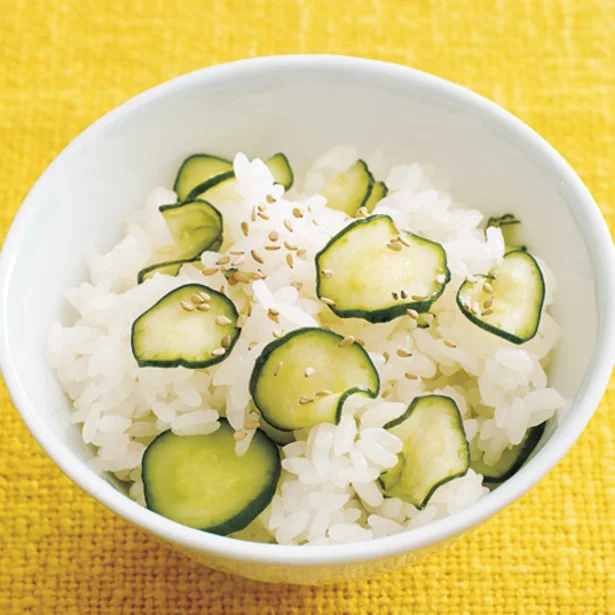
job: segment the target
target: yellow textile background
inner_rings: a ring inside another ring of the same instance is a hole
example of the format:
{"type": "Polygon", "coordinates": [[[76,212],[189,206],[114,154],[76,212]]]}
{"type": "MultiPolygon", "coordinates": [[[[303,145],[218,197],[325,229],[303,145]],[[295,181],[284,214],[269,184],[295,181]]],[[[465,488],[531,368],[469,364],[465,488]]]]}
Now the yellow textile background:
{"type": "MultiPolygon", "coordinates": [[[[589,186],[615,231],[615,0],[133,0],[0,0],[0,237],[4,237],[18,205],[44,168],[74,136],[105,112],[139,92],[169,78],[207,65],[252,56],[299,52],[331,52],[371,57],[411,65],[460,83],[503,105],[534,127],[569,160],[589,186]]],[[[76,488],[39,449],[14,411],[3,386],[0,390],[0,614],[86,615],[95,613],[150,614],[236,613],[240,614],[363,613],[569,613],[577,615],[615,613],[615,392],[612,380],[610,390],[583,436],[565,460],[533,491],[476,532],[422,564],[374,580],[317,588],[261,585],[202,568],[163,547],[113,515],[76,488]]]]}

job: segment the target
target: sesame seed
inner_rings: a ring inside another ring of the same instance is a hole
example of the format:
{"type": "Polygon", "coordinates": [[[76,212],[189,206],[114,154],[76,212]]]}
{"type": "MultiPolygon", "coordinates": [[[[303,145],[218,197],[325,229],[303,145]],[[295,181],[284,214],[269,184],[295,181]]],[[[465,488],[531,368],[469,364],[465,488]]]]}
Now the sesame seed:
{"type": "Polygon", "coordinates": [[[301,209],[297,207],[294,207],[292,211],[294,217],[297,218],[303,218],[304,215],[301,209]]]}
{"type": "Polygon", "coordinates": [[[245,325],[247,321],[247,316],[244,314],[243,314],[238,317],[237,322],[236,324],[238,328],[243,328],[245,325]]]}
{"type": "Polygon", "coordinates": [[[230,286],[236,286],[238,282],[235,277],[235,272],[233,272],[229,278],[227,280],[230,286]]]}
{"type": "Polygon", "coordinates": [[[396,239],[398,241],[406,247],[411,247],[411,245],[409,241],[404,237],[403,237],[400,233],[396,239]]]}
{"type": "Polygon", "coordinates": [[[323,397],[328,396],[333,394],[332,391],[323,389],[316,392],[315,395],[317,397],[323,397]]]}
{"type": "Polygon", "coordinates": [[[293,228],[292,223],[290,220],[286,219],[283,222],[283,223],[285,227],[289,232],[293,232],[293,228]]]}
{"type": "Polygon", "coordinates": [[[252,249],[250,253],[252,258],[257,262],[261,264],[265,263],[263,258],[256,250],[252,249]]]}
{"type": "Polygon", "coordinates": [[[242,231],[243,235],[247,237],[249,233],[249,226],[247,222],[246,221],[242,221],[240,226],[242,231]]]}
{"type": "Polygon", "coordinates": [[[216,261],[217,266],[218,265],[224,265],[230,263],[230,257],[226,255],[221,257],[216,261]]]}
{"type": "Polygon", "coordinates": [[[219,270],[215,267],[211,267],[213,268],[205,268],[202,270],[202,274],[205,276],[211,276],[215,274],[219,270]]]}
{"type": "Polygon", "coordinates": [[[493,287],[487,282],[483,284],[483,291],[487,293],[493,293],[493,287]]]}
{"type": "Polygon", "coordinates": [[[208,303],[204,303],[197,305],[196,308],[199,311],[201,311],[205,312],[210,310],[211,309],[211,305],[208,303]]]}
{"type": "Polygon", "coordinates": [[[341,347],[345,347],[350,345],[354,343],[355,342],[355,338],[351,335],[345,337],[340,341],[339,346],[341,347]]]}
{"type": "Polygon", "coordinates": [[[384,399],[386,399],[390,394],[392,390],[392,387],[388,386],[390,387],[388,387],[382,391],[381,396],[384,399]]]}
{"type": "Polygon", "coordinates": [[[263,280],[267,277],[265,273],[259,270],[255,272],[253,272],[251,273],[251,277],[255,280],[263,280]]]}
{"type": "Polygon", "coordinates": [[[268,220],[271,218],[268,215],[262,212],[258,212],[258,216],[262,219],[264,220],[268,220]]]}
{"type": "Polygon", "coordinates": [[[244,263],[245,259],[246,258],[242,255],[240,255],[233,259],[232,258],[231,265],[234,266],[238,266],[244,263]]]}
{"type": "Polygon", "coordinates": [[[268,237],[270,240],[270,241],[274,242],[278,241],[279,237],[279,235],[277,231],[274,230],[269,233],[268,237]]]}
{"type": "Polygon", "coordinates": [[[270,194],[268,194],[267,193],[266,198],[267,203],[271,203],[270,204],[275,202],[275,198],[270,194]]]}
{"type": "Polygon", "coordinates": [[[251,220],[252,222],[256,222],[256,217],[257,211],[256,207],[253,207],[251,211],[251,220]]]}
{"type": "Polygon", "coordinates": [[[444,284],[446,281],[446,277],[444,274],[440,274],[435,277],[435,281],[439,284],[444,284]]]}
{"type": "Polygon", "coordinates": [[[489,277],[493,280],[495,280],[497,278],[497,274],[496,271],[493,270],[489,272],[488,277],[489,277]]]}
{"type": "Polygon", "coordinates": [[[236,271],[238,272],[235,272],[233,278],[238,282],[243,283],[247,283],[250,281],[250,277],[247,273],[240,271],[236,271]]]}
{"type": "Polygon", "coordinates": [[[382,353],[385,361],[385,365],[389,361],[390,357],[389,353],[386,351],[385,351],[382,353]]]}
{"type": "Polygon", "coordinates": [[[192,304],[186,301],[181,301],[180,304],[182,308],[186,311],[193,311],[195,308],[196,307],[192,304]]]}
{"type": "Polygon", "coordinates": [[[475,314],[479,314],[480,312],[480,306],[478,302],[474,302],[471,306],[471,311],[475,314]]]}
{"type": "Polygon", "coordinates": [[[215,323],[219,326],[227,326],[231,324],[232,324],[232,320],[227,317],[223,315],[217,315],[215,319],[215,323]]]}
{"type": "Polygon", "coordinates": [[[249,343],[248,347],[248,351],[250,351],[259,343],[255,341],[253,341],[249,343]]]}
{"type": "Polygon", "coordinates": [[[281,249],[282,248],[278,245],[266,245],[265,248],[265,250],[270,251],[276,251],[281,249]]]}
{"type": "Polygon", "coordinates": [[[307,367],[304,372],[305,377],[307,378],[311,376],[315,373],[316,370],[315,369],[311,367],[307,367]]]}
{"type": "Polygon", "coordinates": [[[246,312],[249,318],[252,314],[253,308],[253,304],[252,302],[248,302],[246,305],[246,312]]]}
{"type": "Polygon", "coordinates": [[[234,433],[234,440],[238,442],[241,441],[242,441],[247,437],[247,433],[244,431],[238,431],[234,433]]]}
{"type": "Polygon", "coordinates": [[[298,257],[302,257],[307,253],[307,249],[299,249],[296,254],[297,254],[298,257]]]}
{"type": "Polygon", "coordinates": [[[268,313],[273,314],[271,315],[277,316],[280,314],[279,310],[278,310],[274,308],[269,308],[268,311],[268,313]]]}
{"type": "Polygon", "coordinates": [[[313,398],[305,396],[301,396],[299,399],[299,403],[302,405],[308,404],[313,402],[314,400],[313,398]]]}
{"type": "Polygon", "coordinates": [[[400,295],[402,299],[406,299],[408,296],[407,292],[406,291],[402,289],[400,292],[400,295]]]}
{"type": "Polygon", "coordinates": [[[419,378],[416,375],[409,372],[406,372],[404,375],[406,379],[411,380],[416,380],[419,378]]]}
{"type": "Polygon", "coordinates": [[[410,317],[415,320],[418,319],[419,313],[415,310],[410,308],[406,310],[406,314],[410,317]]]}
{"type": "Polygon", "coordinates": [[[284,330],[282,329],[276,329],[274,331],[273,329],[272,335],[275,337],[273,338],[280,339],[284,334],[284,330]]]}
{"type": "Polygon", "coordinates": [[[321,302],[325,303],[325,304],[330,306],[334,306],[336,305],[335,301],[327,297],[320,297],[321,302]]]}
{"type": "Polygon", "coordinates": [[[367,346],[366,345],[366,341],[361,338],[356,338],[356,343],[363,347],[367,346]]]}
{"type": "Polygon", "coordinates": [[[388,248],[395,251],[400,251],[404,248],[403,247],[400,243],[394,242],[389,242],[387,245],[388,248]]]}
{"type": "Polygon", "coordinates": [[[280,362],[277,362],[274,368],[273,375],[276,376],[278,375],[280,371],[283,366],[283,362],[282,361],[278,361],[280,362]]]}
{"type": "Polygon", "coordinates": [[[488,298],[483,304],[483,306],[486,310],[487,309],[491,308],[494,302],[494,301],[493,297],[488,298]]]}
{"type": "Polygon", "coordinates": [[[400,299],[399,298],[399,296],[397,292],[392,292],[391,294],[393,299],[396,300],[400,299]]]}
{"type": "Polygon", "coordinates": [[[216,357],[224,355],[226,352],[226,350],[224,348],[220,347],[221,348],[214,349],[211,353],[212,356],[216,356],[216,357]]]}
{"type": "Polygon", "coordinates": [[[481,313],[481,316],[486,316],[490,315],[494,313],[494,309],[490,308],[485,310],[481,313]]]}
{"type": "Polygon", "coordinates": [[[220,343],[222,348],[229,348],[231,344],[231,339],[229,334],[227,334],[227,335],[223,337],[220,343]]]}
{"type": "Polygon", "coordinates": [[[292,254],[291,253],[287,253],[286,256],[286,261],[288,265],[291,269],[294,268],[294,259],[292,254]]]}
{"type": "Polygon", "coordinates": [[[222,284],[219,289],[219,292],[224,295],[226,296],[227,294],[226,288],[225,288],[224,284],[222,284]]]}
{"type": "Polygon", "coordinates": [[[355,218],[363,218],[367,217],[369,213],[367,209],[364,207],[359,207],[355,214],[355,218]]]}
{"type": "Polygon", "coordinates": [[[266,204],[259,204],[257,207],[257,208],[259,212],[263,212],[265,211],[267,207],[266,204]]]}
{"type": "Polygon", "coordinates": [[[415,301],[422,301],[427,300],[429,296],[425,294],[420,295],[418,294],[414,295],[412,295],[412,299],[415,301]]]}
{"type": "Polygon", "coordinates": [[[237,249],[233,250],[229,250],[229,254],[234,255],[241,255],[245,254],[245,250],[241,249],[237,249]]]}
{"type": "Polygon", "coordinates": [[[279,317],[278,315],[279,313],[268,311],[267,313],[267,317],[271,320],[276,323],[279,323],[279,317]]]}
{"type": "Polygon", "coordinates": [[[289,250],[294,251],[298,249],[297,246],[296,246],[287,240],[285,240],[284,243],[284,245],[288,251],[289,250]]]}
{"type": "Polygon", "coordinates": [[[193,304],[197,305],[203,303],[204,301],[202,297],[198,294],[195,294],[191,296],[191,300],[193,304]]]}
{"type": "Polygon", "coordinates": [[[207,302],[211,301],[211,296],[207,293],[203,291],[200,291],[198,294],[203,301],[203,302],[207,302]]]}
{"type": "Polygon", "coordinates": [[[314,226],[319,227],[320,225],[316,219],[317,218],[312,218],[312,223],[314,226]]]}
{"type": "Polygon", "coordinates": [[[260,426],[260,422],[257,420],[247,420],[244,424],[244,429],[250,430],[252,429],[256,429],[260,426]]]}
{"type": "Polygon", "coordinates": [[[396,352],[399,357],[403,358],[407,358],[412,356],[412,352],[405,348],[398,348],[396,352]]]}
{"type": "Polygon", "coordinates": [[[448,347],[451,348],[455,348],[457,347],[455,343],[447,339],[443,339],[443,344],[448,347]]]}
{"type": "Polygon", "coordinates": [[[465,279],[467,283],[474,284],[478,282],[477,278],[472,275],[468,275],[465,279]]]}
{"type": "Polygon", "coordinates": [[[297,291],[300,291],[302,289],[303,283],[299,281],[294,281],[292,282],[291,282],[290,286],[294,287],[297,291]]]}
{"type": "Polygon", "coordinates": [[[333,271],[329,269],[324,269],[320,271],[324,278],[331,278],[333,274],[333,271]]]}

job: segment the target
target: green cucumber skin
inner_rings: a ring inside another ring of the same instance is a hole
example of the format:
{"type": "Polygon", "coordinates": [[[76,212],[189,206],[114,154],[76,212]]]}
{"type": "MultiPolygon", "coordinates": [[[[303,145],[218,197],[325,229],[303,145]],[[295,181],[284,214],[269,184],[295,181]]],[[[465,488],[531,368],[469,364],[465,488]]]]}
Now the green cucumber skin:
{"type": "MultiPolygon", "coordinates": [[[[181,270],[181,265],[189,263],[196,262],[200,259],[200,255],[194,259],[186,260],[180,260],[168,261],[154,264],[146,267],[142,269],[138,272],[138,278],[137,280],[138,284],[143,283],[147,279],[149,279],[145,277],[150,273],[160,268],[172,265],[180,265],[181,270]]],[[[177,273],[174,277],[178,276],[179,268],[177,273]]]]}
{"type": "MultiPolygon", "coordinates": [[[[229,164],[232,166],[232,162],[226,159],[208,154],[201,153],[197,153],[191,155],[184,159],[177,173],[173,186],[173,191],[178,194],[179,181],[181,177],[184,167],[191,161],[196,158],[206,157],[211,159],[215,159],[229,164]]],[[[187,199],[190,198],[190,194],[194,192],[195,189],[192,189],[186,197],[187,199]]]]}
{"type": "Polygon", "coordinates": [[[362,165],[368,177],[369,182],[368,183],[368,188],[364,197],[361,203],[356,211],[367,204],[368,201],[375,183],[375,179],[369,168],[367,164],[364,160],[360,159],[357,162],[362,165]]]}
{"type": "Polygon", "coordinates": [[[512,477],[523,465],[535,448],[540,440],[545,430],[546,422],[531,428],[527,438],[521,449],[515,462],[507,471],[500,475],[491,475],[483,474],[485,484],[497,485],[512,477]]]}
{"type": "MultiPolygon", "coordinates": [[[[541,319],[542,312],[546,295],[546,287],[543,273],[534,257],[528,252],[524,250],[518,249],[508,252],[505,256],[516,253],[520,253],[532,259],[539,273],[542,283],[543,291],[538,310],[539,316],[534,330],[529,336],[523,338],[497,328],[483,321],[472,313],[466,311],[461,300],[461,292],[465,282],[460,286],[456,295],[456,303],[463,315],[479,327],[486,331],[509,341],[517,345],[520,345],[534,338],[538,331],[541,319]]],[[[475,276],[485,278],[489,276],[475,276]]]]}
{"type": "MultiPolygon", "coordinates": [[[[317,327],[305,327],[291,331],[279,339],[272,341],[265,347],[256,361],[250,378],[249,387],[249,392],[255,405],[264,419],[264,414],[259,406],[255,396],[257,383],[262,369],[272,352],[298,335],[312,331],[315,331],[330,335],[341,341],[344,337],[334,332],[317,327]]],[[[376,376],[376,383],[375,390],[362,387],[354,387],[344,392],[341,396],[336,409],[336,413],[335,424],[338,424],[341,418],[342,409],[345,401],[349,396],[355,393],[362,393],[373,399],[376,398],[380,390],[380,378],[379,374],[367,352],[364,348],[357,344],[363,353],[364,357],[371,366],[376,376]]],[[[271,420],[265,421],[274,428],[284,432],[290,432],[294,430],[284,429],[271,420]]]]}
{"type": "MultiPolygon", "coordinates": [[[[464,435],[464,439],[466,447],[468,462],[464,470],[449,476],[435,484],[425,497],[422,503],[415,507],[419,510],[423,510],[427,505],[434,492],[441,486],[452,480],[466,475],[470,466],[470,446],[465,434],[462,417],[456,402],[450,397],[443,395],[425,395],[414,398],[403,415],[385,424],[382,429],[389,429],[404,422],[410,415],[422,398],[426,396],[440,398],[452,402],[457,411],[456,415],[458,427],[464,435]]],[[[383,482],[379,476],[378,482],[383,492],[384,497],[388,497],[384,491],[385,489],[383,482]]]]}
{"type": "MultiPolygon", "coordinates": [[[[280,453],[274,442],[260,429],[256,431],[252,445],[256,444],[257,438],[264,438],[263,444],[270,446],[272,453],[277,457],[278,461],[273,479],[267,489],[251,502],[239,513],[224,523],[206,528],[199,528],[199,530],[219,535],[227,535],[243,529],[257,517],[269,504],[275,494],[281,471],[280,453]]],[[[148,492],[147,481],[145,474],[146,459],[151,446],[160,439],[171,434],[172,430],[167,430],[156,437],[148,446],[144,453],[142,461],[142,476],[145,500],[148,509],[158,514],[154,507],[151,496],[148,492]]],[[[228,425],[228,421],[223,418],[219,418],[220,423],[228,425]]]]}
{"type": "Polygon", "coordinates": [[[236,334],[231,338],[230,345],[225,354],[219,357],[212,357],[210,360],[201,362],[195,361],[188,361],[183,359],[150,361],[137,358],[134,343],[135,328],[140,319],[144,317],[157,307],[161,302],[174,293],[181,289],[188,287],[194,287],[196,292],[203,291],[212,296],[217,296],[222,298],[228,302],[232,309],[232,313],[235,320],[239,317],[236,307],[232,301],[225,295],[207,286],[194,283],[190,283],[178,287],[163,296],[154,304],[144,312],[132,323],[130,340],[132,353],[139,367],[183,367],[191,369],[201,369],[215,365],[226,359],[231,353],[240,336],[241,330],[236,327],[236,334]]]}
{"type": "Polygon", "coordinates": [[[235,177],[234,171],[228,171],[219,174],[196,186],[188,193],[186,200],[194,200],[208,190],[227,180],[235,177]]]}
{"type": "Polygon", "coordinates": [[[293,171],[288,158],[283,152],[277,152],[271,156],[270,159],[277,157],[279,157],[283,159],[288,169],[289,175],[289,180],[286,184],[282,184],[286,192],[293,186],[295,178],[293,171]]]}
{"type": "MultiPolygon", "coordinates": [[[[420,313],[427,312],[444,291],[451,278],[451,273],[447,261],[446,251],[444,251],[445,276],[446,278],[439,291],[427,300],[406,302],[380,310],[369,311],[357,309],[351,310],[342,310],[334,306],[328,306],[336,315],[342,318],[361,318],[372,323],[379,323],[388,322],[406,314],[406,309],[413,309],[420,313]]],[[[333,237],[328,242],[315,256],[316,276],[316,294],[320,298],[319,290],[321,281],[321,268],[319,264],[320,257],[339,239],[345,234],[360,225],[367,224],[375,218],[386,218],[392,221],[389,215],[382,214],[374,214],[366,218],[355,220],[346,226],[333,237]]],[[[443,249],[441,245],[424,237],[417,236],[405,230],[411,236],[415,236],[422,240],[443,249]]]]}

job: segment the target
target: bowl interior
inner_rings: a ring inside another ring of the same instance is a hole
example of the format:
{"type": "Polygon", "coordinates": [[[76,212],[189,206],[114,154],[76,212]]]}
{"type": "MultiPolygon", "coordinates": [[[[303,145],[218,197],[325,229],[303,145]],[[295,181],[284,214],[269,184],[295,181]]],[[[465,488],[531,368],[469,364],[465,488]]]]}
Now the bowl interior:
{"type": "MultiPolygon", "coordinates": [[[[278,65],[262,63],[256,71],[249,63],[188,76],[135,99],[99,122],[58,158],[29,196],[27,207],[20,213],[20,241],[11,245],[6,271],[6,351],[41,433],[51,432],[84,462],[92,455],[74,427],[68,428],[69,405],[42,353],[47,330],[52,320],[72,317],[63,297],[68,288],[85,278],[84,256],[90,247],[106,250],[120,237],[127,212],[140,207],[149,191],[159,185],[171,186],[179,164],[190,152],[205,151],[229,157],[238,151],[260,157],[283,150],[299,173],[317,155],[333,145],[349,144],[366,153],[378,148],[386,154],[387,164],[417,161],[432,164],[457,201],[488,214],[515,212],[523,221],[528,244],[553,268],[558,280],[554,312],[562,328],[562,341],[551,369],[552,382],[568,399],[576,395],[586,375],[598,333],[594,272],[580,223],[573,218],[576,196],[560,178],[559,171],[509,119],[486,113],[476,99],[459,90],[455,96],[437,80],[406,71],[402,79],[373,65],[286,62],[278,65]]],[[[575,404],[557,429],[563,428],[576,411],[575,404]]],[[[552,436],[552,426],[541,446],[552,436]]]]}

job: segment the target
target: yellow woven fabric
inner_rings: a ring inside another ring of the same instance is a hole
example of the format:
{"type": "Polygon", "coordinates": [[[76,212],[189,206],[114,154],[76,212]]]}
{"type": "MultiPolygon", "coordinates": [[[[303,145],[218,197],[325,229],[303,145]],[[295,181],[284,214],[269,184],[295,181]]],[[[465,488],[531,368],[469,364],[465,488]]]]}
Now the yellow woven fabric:
{"type": "MultiPolygon", "coordinates": [[[[0,237],[4,237],[18,205],[44,168],[75,135],[106,111],[144,89],[172,77],[210,64],[259,55],[302,52],[329,52],[372,57],[414,66],[463,84],[508,108],[544,135],[570,161],[590,187],[615,231],[615,0],[186,0],[0,0],[0,237]]],[[[578,615],[615,613],[615,382],[580,441],[556,470],[527,496],[451,548],[414,567],[373,580],[325,587],[264,586],[205,569],[170,551],[116,517],[78,490],[39,449],[14,411],[4,387],[0,388],[0,614],[86,615],[98,613],[147,614],[357,614],[568,613],[578,615]]]]}

